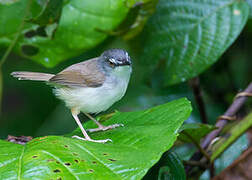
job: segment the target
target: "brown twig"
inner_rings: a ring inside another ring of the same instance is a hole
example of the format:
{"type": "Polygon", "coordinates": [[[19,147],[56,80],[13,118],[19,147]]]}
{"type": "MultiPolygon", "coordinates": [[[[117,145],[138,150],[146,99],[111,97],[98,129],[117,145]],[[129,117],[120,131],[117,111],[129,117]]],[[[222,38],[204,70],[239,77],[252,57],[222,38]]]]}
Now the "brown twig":
{"type": "MultiPolygon", "coordinates": [[[[205,150],[207,147],[216,136],[220,133],[223,128],[228,122],[228,120],[224,119],[220,119],[218,120],[215,126],[219,128],[213,131],[208,135],[206,137],[203,141],[201,145],[205,150]]],[[[240,96],[236,98],[231,105],[223,115],[225,116],[232,117],[234,116],[243,105],[248,98],[247,96],[240,96]]],[[[252,81],[247,88],[242,92],[248,93],[252,93],[252,81]]]]}
{"type": "MultiPolygon", "coordinates": [[[[204,138],[201,144],[201,146],[203,149],[207,149],[212,140],[217,137],[226,124],[230,121],[225,118],[220,118],[215,125],[218,129],[217,129],[213,131],[204,138]]],[[[225,117],[234,117],[235,115],[244,104],[245,102],[248,98],[248,96],[237,96],[239,97],[235,98],[233,102],[227,110],[223,115],[225,117]]],[[[200,152],[196,152],[191,158],[190,160],[197,161],[199,161],[202,157],[202,153],[200,152]]],[[[250,93],[252,93],[252,81],[248,86],[243,92],[245,92],[245,94],[250,93]]],[[[187,173],[189,173],[192,168],[189,166],[187,166],[186,169],[187,173]]]]}
{"type": "Polygon", "coordinates": [[[192,88],[193,92],[199,111],[202,123],[207,123],[207,117],[206,113],[205,106],[202,95],[202,92],[200,86],[200,82],[199,77],[194,77],[196,78],[191,79],[189,84],[192,88]]]}
{"type": "Polygon", "coordinates": [[[210,164],[209,170],[210,172],[210,178],[212,179],[215,175],[215,169],[214,162],[213,162],[211,163],[210,164]]]}

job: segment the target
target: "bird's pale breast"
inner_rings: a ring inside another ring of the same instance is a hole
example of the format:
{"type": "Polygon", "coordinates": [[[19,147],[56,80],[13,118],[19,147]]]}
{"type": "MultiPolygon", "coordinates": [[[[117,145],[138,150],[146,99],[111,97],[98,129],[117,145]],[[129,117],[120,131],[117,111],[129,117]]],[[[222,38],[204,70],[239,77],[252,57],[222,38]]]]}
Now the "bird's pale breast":
{"type": "Polygon", "coordinates": [[[117,72],[106,79],[102,86],[93,88],[93,87],[68,88],[56,88],[54,91],[56,96],[64,101],[69,108],[76,108],[81,111],[83,112],[90,113],[98,113],[106,110],[111,106],[117,101],[121,99],[124,95],[126,91],[130,77],[131,69],[132,68],[124,66],[126,67],[122,67],[117,72]]]}

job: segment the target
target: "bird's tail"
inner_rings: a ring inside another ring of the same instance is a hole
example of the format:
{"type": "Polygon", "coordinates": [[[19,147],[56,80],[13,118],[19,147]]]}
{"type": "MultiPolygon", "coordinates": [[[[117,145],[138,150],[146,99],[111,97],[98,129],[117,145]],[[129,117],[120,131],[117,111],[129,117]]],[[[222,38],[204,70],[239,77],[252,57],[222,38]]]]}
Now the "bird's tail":
{"type": "Polygon", "coordinates": [[[53,74],[42,73],[34,72],[28,72],[21,71],[17,72],[13,72],[10,74],[14,77],[18,78],[18,80],[27,80],[42,81],[48,81],[55,75],[53,74]]]}

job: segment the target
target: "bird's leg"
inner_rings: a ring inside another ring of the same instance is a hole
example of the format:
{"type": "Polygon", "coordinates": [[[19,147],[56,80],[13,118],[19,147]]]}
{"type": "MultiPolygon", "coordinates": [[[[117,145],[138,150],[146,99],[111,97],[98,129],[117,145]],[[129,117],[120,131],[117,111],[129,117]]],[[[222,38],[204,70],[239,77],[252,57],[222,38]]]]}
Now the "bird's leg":
{"type": "Polygon", "coordinates": [[[107,126],[105,126],[100,123],[94,118],[89,114],[88,113],[84,113],[86,116],[97,124],[98,128],[90,129],[86,130],[89,132],[91,132],[104,131],[118,127],[123,126],[123,124],[115,124],[107,126]]]}
{"type": "Polygon", "coordinates": [[[112,140],[108,139],[102,140],[95,140],[91,139],[83,127],[78,117],[79,111],[77,111],[74,109],[71,110],[72,115],[74,118],[76,122],[80,128],[84,136],[84,138],[77,136],[72,136],[72,138],[75,138],[87,141],[102,143],[105,143],[112,140]]]}

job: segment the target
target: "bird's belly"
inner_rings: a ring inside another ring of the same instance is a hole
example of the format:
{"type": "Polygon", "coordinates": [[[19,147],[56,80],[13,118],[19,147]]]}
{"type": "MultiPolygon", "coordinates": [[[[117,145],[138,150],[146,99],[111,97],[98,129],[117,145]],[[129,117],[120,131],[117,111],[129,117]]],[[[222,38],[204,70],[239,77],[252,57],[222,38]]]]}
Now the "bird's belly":
{"type": "Polygon", "coordinates": [[[111,106],[117,101],[121,99],[124,95],[126,91],[127,87],[127,83],[119,82],[117,84],[113,85],[106,83],[104,83],[101,87],[93,88],[81,88],[75,89],[63,88],[55,89],[55,93],[57,97],[63,100],[69,108],[75,108],[83,112],[90,113],[98,113],[106,110],[111,106]]]}

